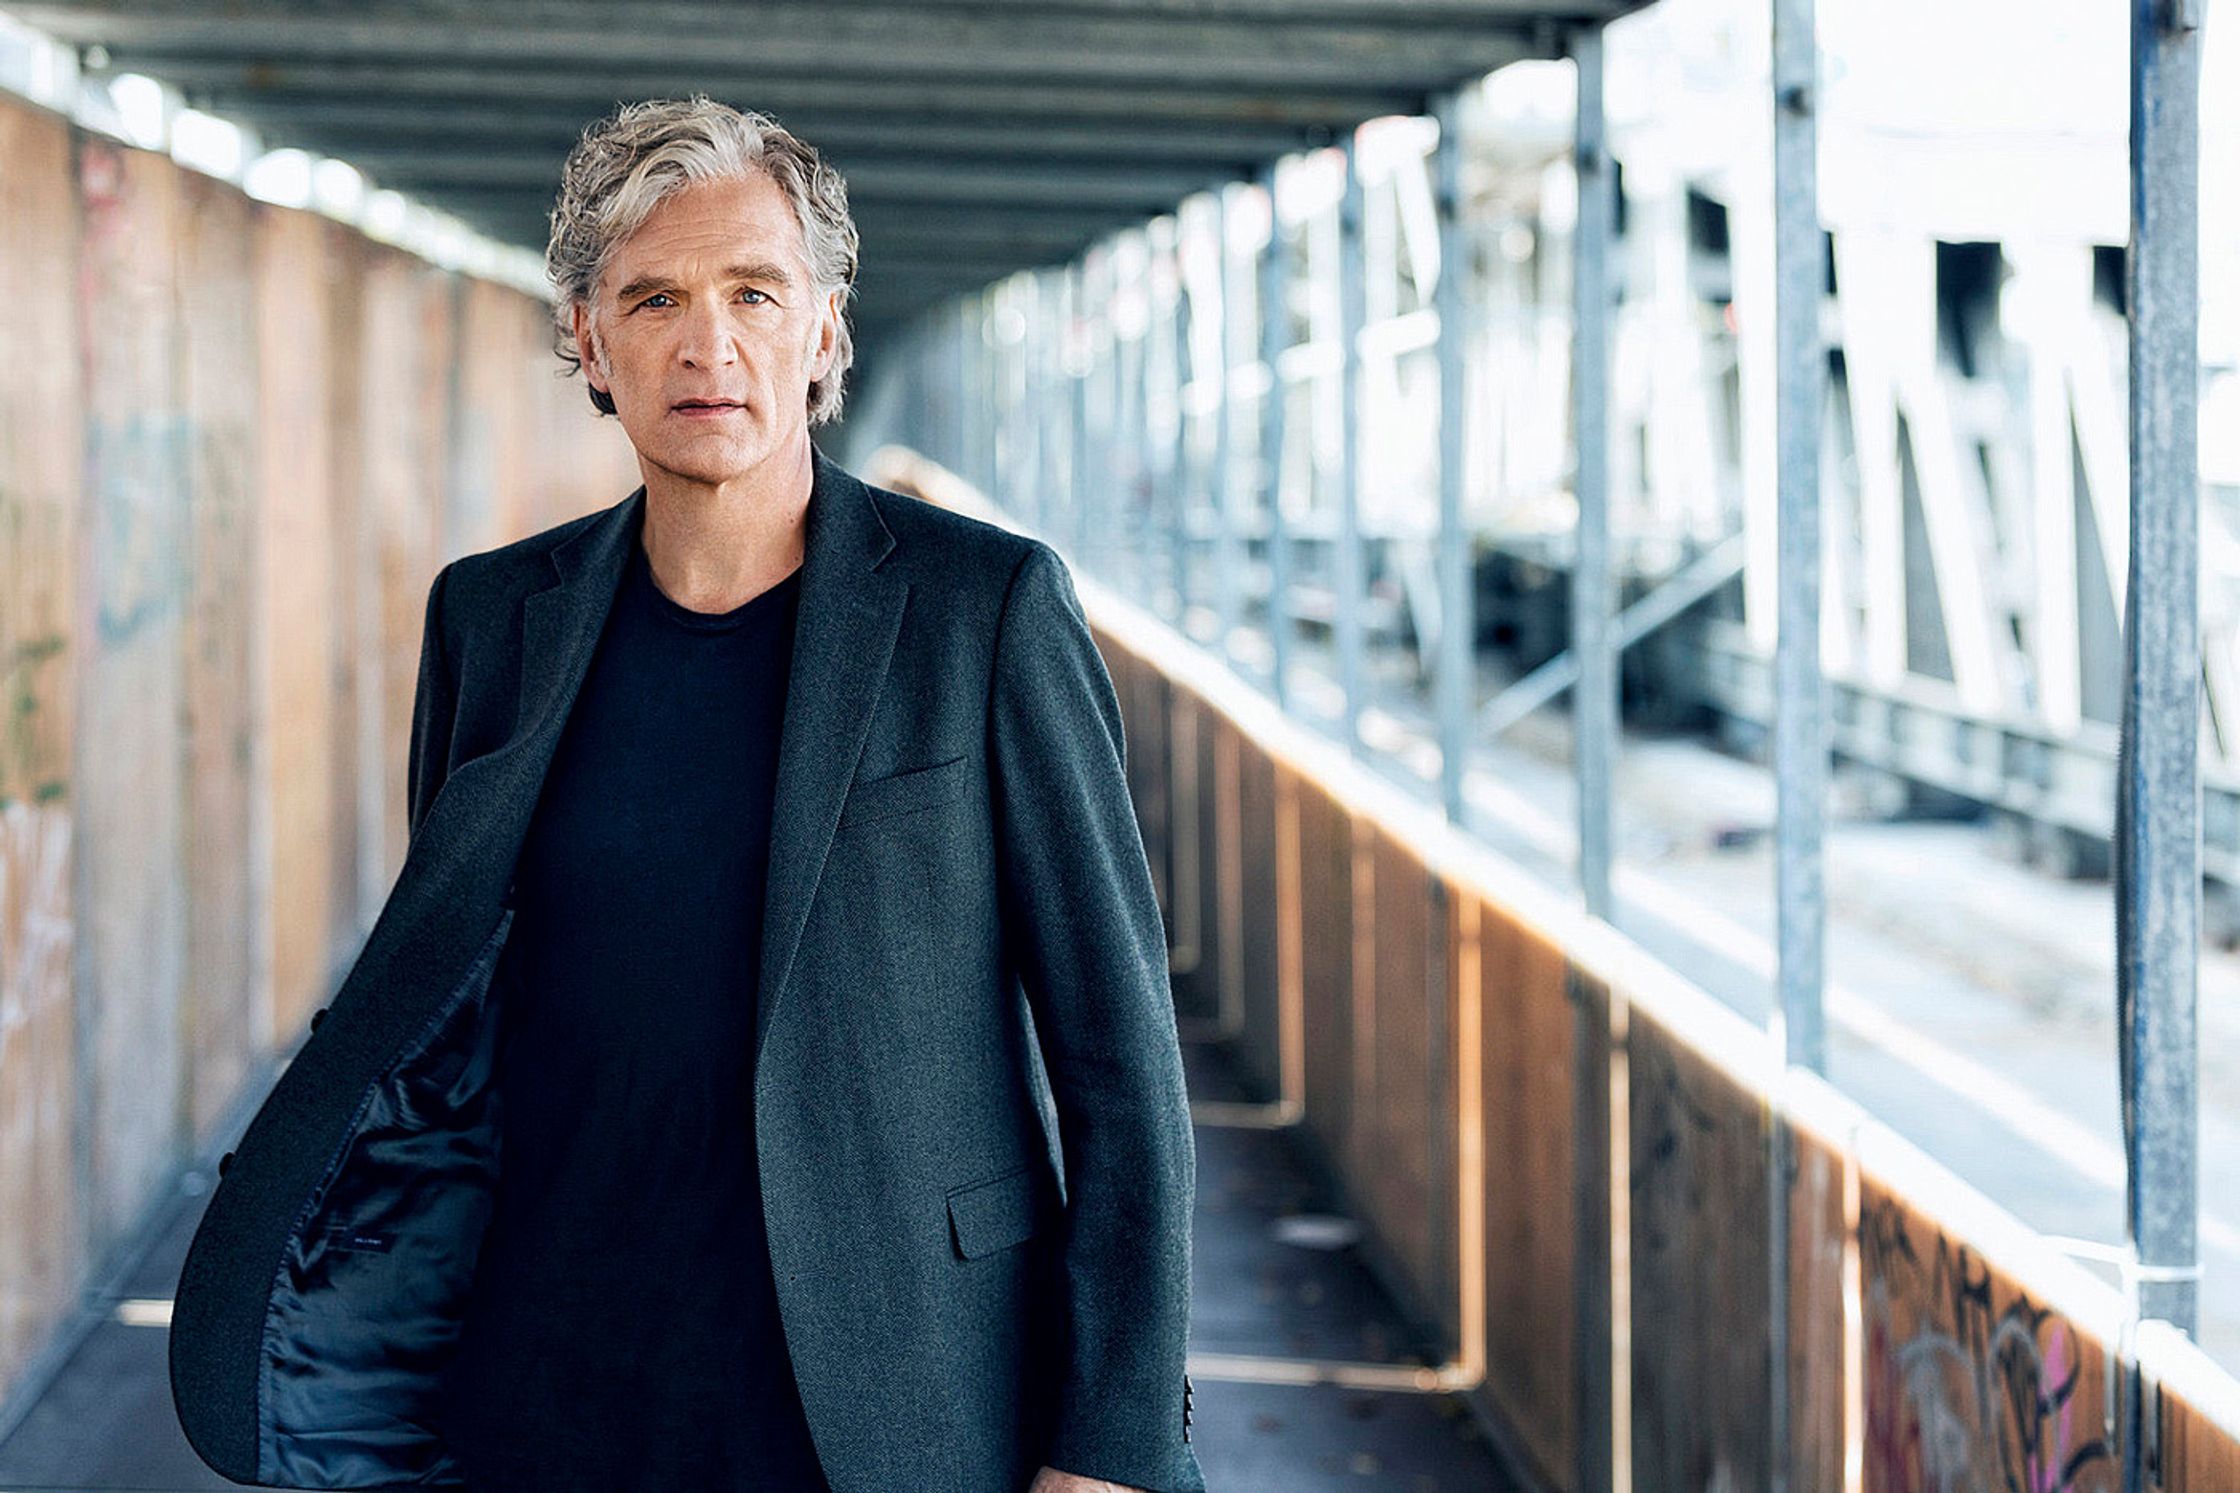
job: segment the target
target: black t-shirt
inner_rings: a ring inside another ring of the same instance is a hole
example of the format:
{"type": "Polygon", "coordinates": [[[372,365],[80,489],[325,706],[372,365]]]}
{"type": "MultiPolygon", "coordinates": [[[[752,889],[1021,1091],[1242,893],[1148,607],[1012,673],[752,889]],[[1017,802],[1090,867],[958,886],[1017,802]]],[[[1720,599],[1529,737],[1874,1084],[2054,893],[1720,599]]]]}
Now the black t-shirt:
{"type": "Polygon", "coordinates": [[[776,763],[798,603],[800,569],[727,614],[695,613],[659,591],[638,543],[559,743],[516,867],[516,921],[499,968],[499,1187],[458,1352],[445,1383],[444,1432],[476,1493],[824,1490],[781,1330],[758,1183],[752,1092],[758,964],[776,763]]]}

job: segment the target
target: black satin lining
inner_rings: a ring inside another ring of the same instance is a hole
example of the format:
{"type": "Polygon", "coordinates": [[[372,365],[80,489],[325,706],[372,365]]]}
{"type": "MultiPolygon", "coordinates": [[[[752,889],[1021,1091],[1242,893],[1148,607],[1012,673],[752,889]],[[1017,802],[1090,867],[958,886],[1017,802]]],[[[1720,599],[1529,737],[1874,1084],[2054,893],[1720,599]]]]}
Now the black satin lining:
{"type": "Polygon", "coordinates": [[[289,1240],[265,1322],[264,1396],[260,1408],[260,1482],[315,1489],[460,1482],[460,1471],[433,1423],[436,1388],[455,1344],[481,1241],[492,1207],[498,1160],[498,1094],[491,1081],[496,1054],[499,955],[515,914],[508,908],[458,987],[415,1041],[372,1088],[320,1195],[289,1240]]]}

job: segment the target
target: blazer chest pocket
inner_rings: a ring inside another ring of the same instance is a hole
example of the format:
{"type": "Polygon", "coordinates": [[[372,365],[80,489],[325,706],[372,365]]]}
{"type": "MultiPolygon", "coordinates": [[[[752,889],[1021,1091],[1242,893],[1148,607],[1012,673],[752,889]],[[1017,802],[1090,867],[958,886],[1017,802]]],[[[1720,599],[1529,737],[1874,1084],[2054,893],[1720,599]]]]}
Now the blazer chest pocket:
{"type": "Polygon", "coordinates": [[[966,788],[972,760],[968,755],[960,755],[939,763],[905,770],[854,784],[845,802],[837,828],[889,818],[946,802],[966,788]]]}
{"type": "Polygon", "coordinates": [[[976,1259],[1015,1245],[1033,1236],[1053,1207],[1049,1185],[1035,1164],[1030,1163],[1003,1174],[950,1190],[946,1201],[955,1251],[963,1258],[976,1259]]]}

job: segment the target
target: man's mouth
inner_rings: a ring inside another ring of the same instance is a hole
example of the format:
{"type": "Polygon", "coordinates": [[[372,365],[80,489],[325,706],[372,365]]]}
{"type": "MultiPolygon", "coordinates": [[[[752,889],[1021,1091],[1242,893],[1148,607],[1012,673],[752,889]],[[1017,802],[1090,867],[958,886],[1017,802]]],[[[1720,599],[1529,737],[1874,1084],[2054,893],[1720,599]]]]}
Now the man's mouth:
{"type": "Polygon", "coordinates": [[[677,403],[673,408],[681,410],[739,408],[743,407],[739,401],[723,400],[688,400],[677,403]]]}

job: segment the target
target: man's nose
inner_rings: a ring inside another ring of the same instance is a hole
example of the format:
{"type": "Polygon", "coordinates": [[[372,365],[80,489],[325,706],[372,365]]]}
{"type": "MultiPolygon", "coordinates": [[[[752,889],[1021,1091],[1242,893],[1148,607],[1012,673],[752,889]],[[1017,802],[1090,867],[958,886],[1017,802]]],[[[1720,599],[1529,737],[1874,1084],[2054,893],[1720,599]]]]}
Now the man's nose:
{"type": "Polygon", "coordinates": [[[736,361],[729,326],[719,302],[705,298],[696,299],[681,320],[679,355],[683,361],[699,367],[717,366],[736,361]]]}

